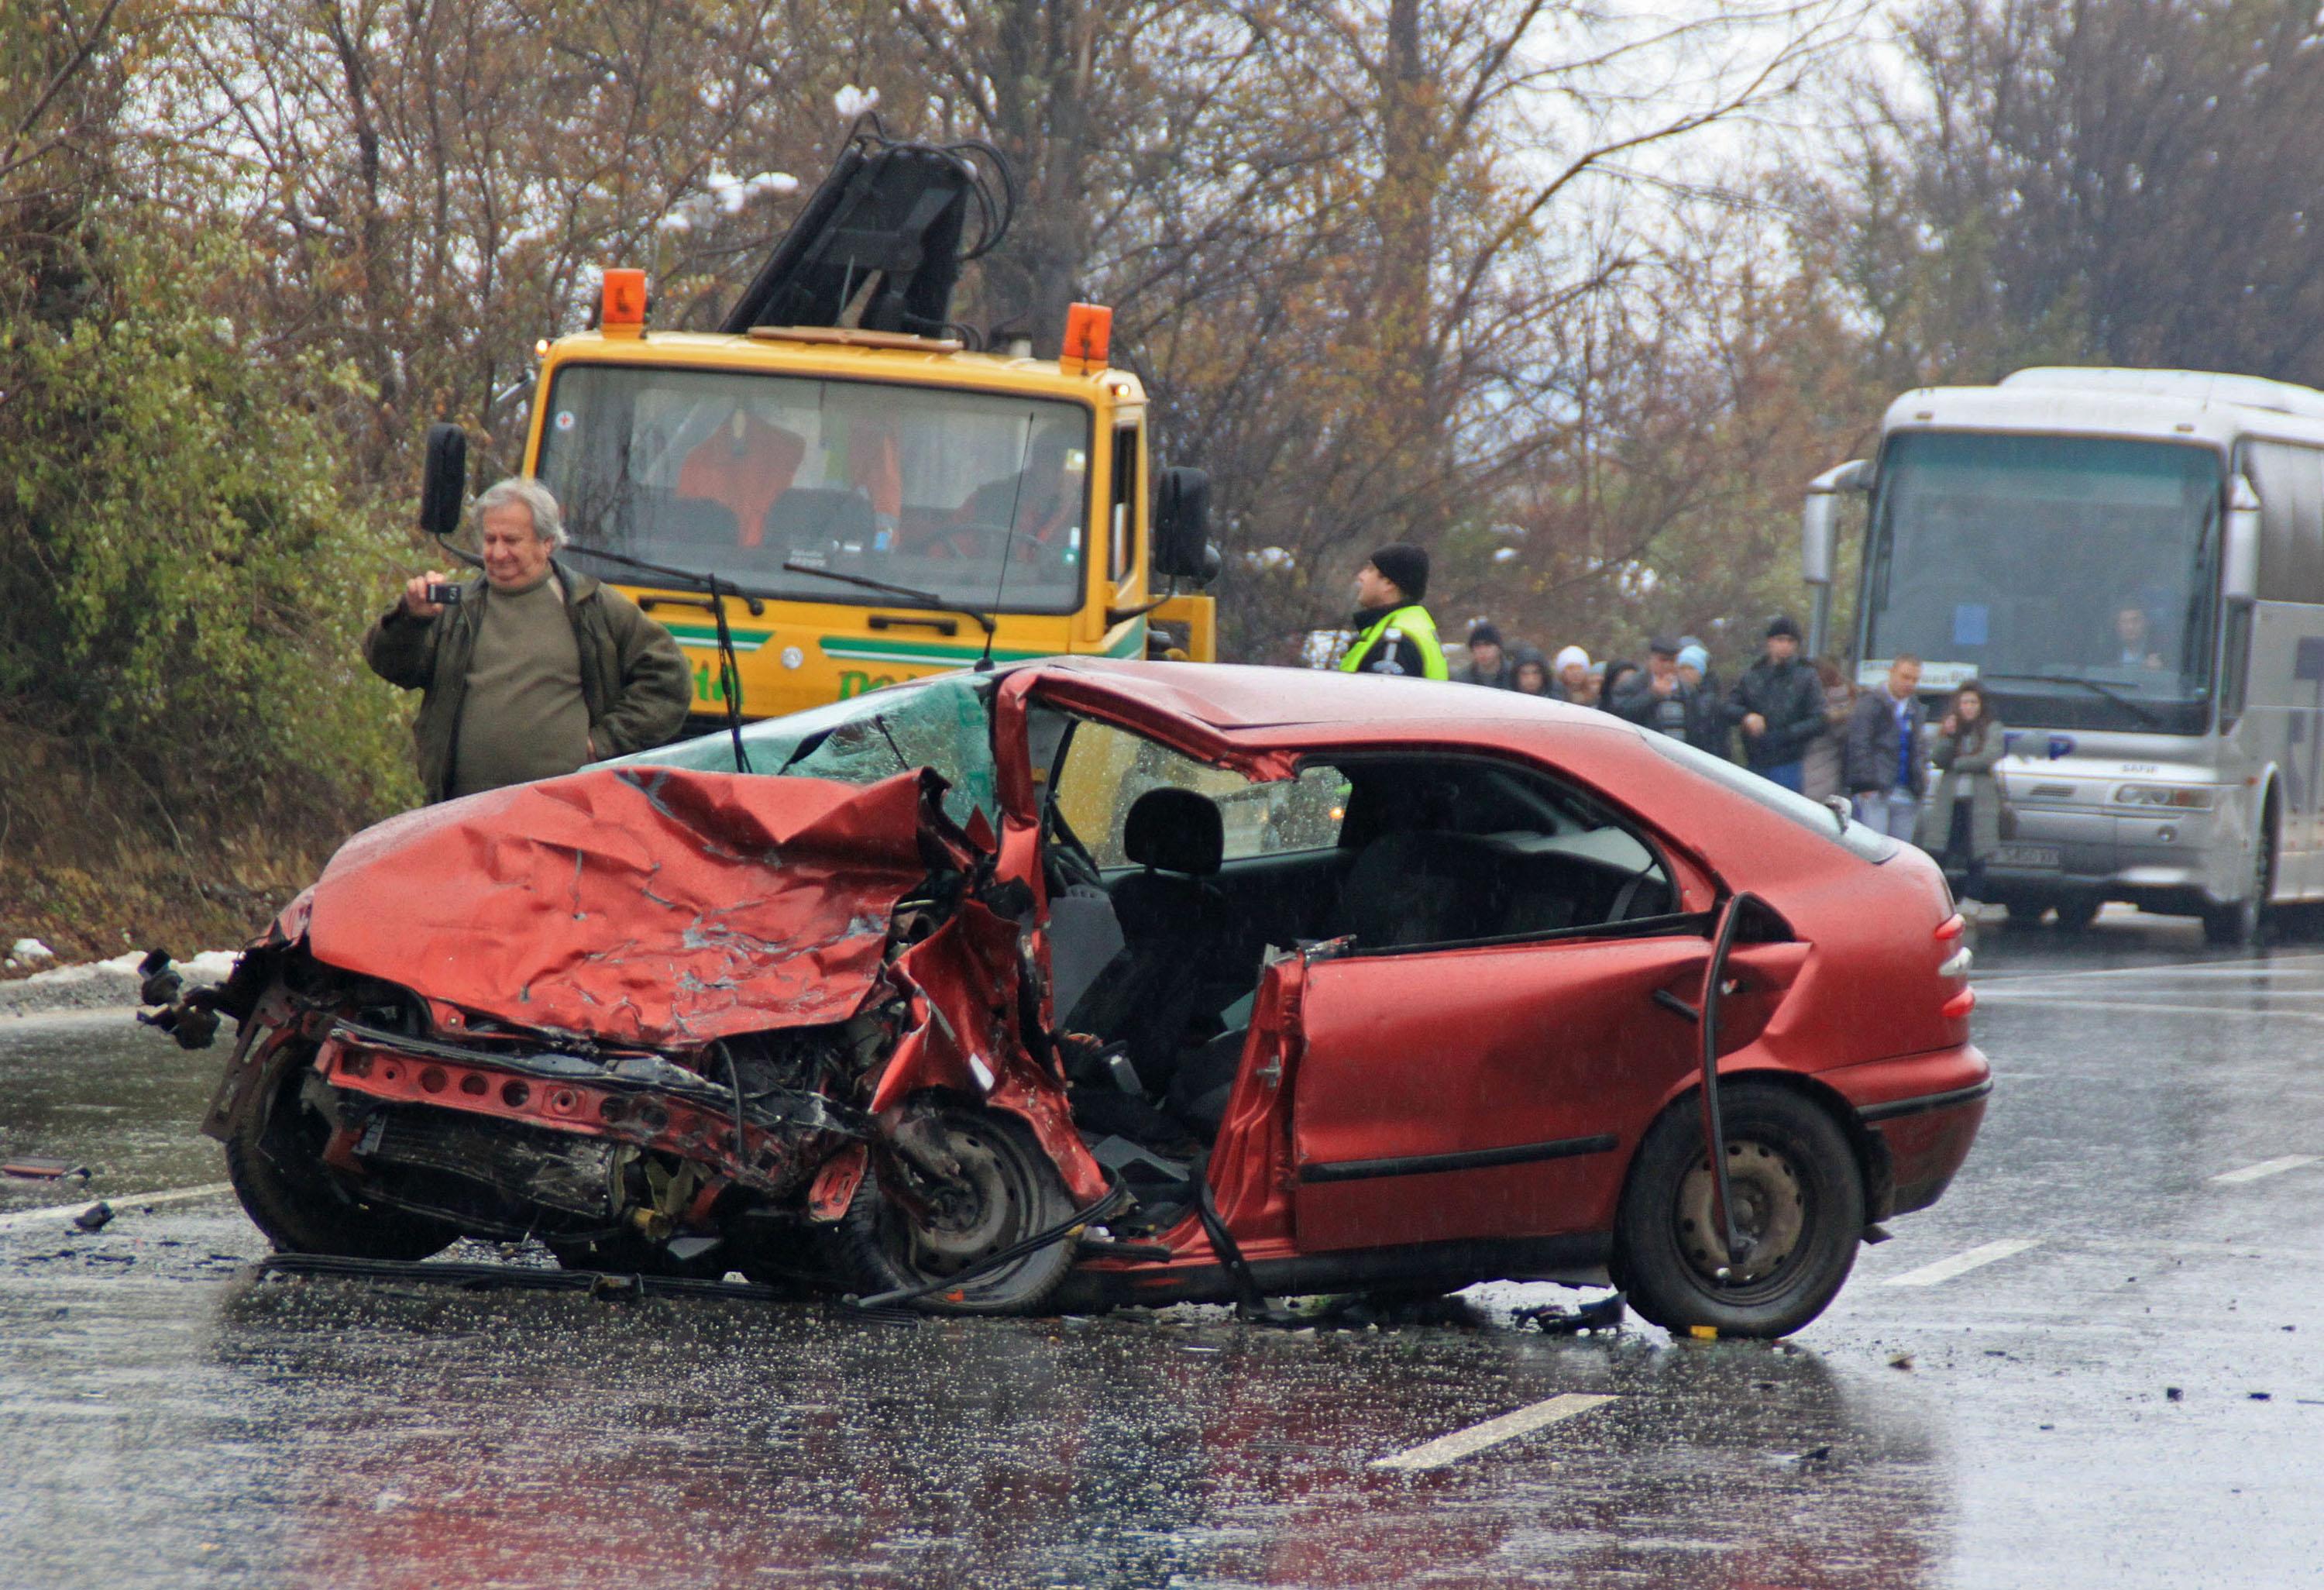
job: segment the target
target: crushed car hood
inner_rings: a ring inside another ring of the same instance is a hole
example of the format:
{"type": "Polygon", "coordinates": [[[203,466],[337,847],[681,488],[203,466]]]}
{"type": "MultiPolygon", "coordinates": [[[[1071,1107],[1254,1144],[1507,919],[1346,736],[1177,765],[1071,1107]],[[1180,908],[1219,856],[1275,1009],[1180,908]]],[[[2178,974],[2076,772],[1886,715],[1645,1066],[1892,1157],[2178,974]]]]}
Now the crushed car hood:
{"type": "Polygon", "coordinates": [[[327,965],[398,984],[429,998],[516,1025],[650,1047],[692,1047],[745,1031],[846,1019],[877,977],[894,904],[928,873],[920,841],[927,824],[945,826],[935,800],[942,781],[908,772],[865,788],[818,780],[713,773],[641,766],[599,770],[469,797],[394,818],[355,837],[334,856],[303,903],[309,953],[327,965]]]}

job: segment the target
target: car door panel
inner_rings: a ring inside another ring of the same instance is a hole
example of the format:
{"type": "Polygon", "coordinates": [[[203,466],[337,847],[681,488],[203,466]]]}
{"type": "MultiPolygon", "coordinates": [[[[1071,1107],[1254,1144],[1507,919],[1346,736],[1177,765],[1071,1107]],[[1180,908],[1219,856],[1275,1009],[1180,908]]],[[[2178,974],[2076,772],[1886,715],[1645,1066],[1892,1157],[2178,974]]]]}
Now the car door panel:
{"type": "Polygon", "coordinates": [[[1695,1026],[1653,999],[1664,988],[1691,1003],[1697,996],[1709,948],[1699,935],[1689,934],[1480,946],[1338,959],[1312,966],[1301,1009],[1302,1042],[1293,1112],[1296,1239],[1303,1252],[1480,1238],[1538,1236],[1606,1228],[1629,1150],[1672,1086],[1697,1059],[1695,1026]]]}

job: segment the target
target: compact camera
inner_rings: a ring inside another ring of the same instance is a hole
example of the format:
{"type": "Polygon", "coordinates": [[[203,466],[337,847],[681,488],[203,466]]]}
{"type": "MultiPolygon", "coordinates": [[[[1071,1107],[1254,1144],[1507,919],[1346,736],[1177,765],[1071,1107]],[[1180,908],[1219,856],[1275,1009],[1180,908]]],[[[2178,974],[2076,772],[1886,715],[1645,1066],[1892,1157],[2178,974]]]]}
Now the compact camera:
{"type": "Polygon", "coordinates": [[[457,605],[461,600],[463,587],[456,583],[435,582],[427,587],[427,600],[430,603],[446,605],[457,605]]]}

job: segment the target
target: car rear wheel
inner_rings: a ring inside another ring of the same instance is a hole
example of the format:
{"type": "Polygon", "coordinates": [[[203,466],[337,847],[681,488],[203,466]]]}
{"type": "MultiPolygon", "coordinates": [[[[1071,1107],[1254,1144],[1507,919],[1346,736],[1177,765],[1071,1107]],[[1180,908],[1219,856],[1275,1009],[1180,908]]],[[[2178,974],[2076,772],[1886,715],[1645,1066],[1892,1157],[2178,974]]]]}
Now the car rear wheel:
{"type": "Polygon", "coordinates": [[[458,1234],[450,1227],[425,1217],[359,1201],[321,1160],[331,1130],[328,1121],[303,1095],[311,1046],[285,1065],[272,1101],[254,1101],[236,1121],[225,1146],[228,1177],[247,1215],[280,1252],[401,1261],[425,1259],[448,1245],[458,1234]]]}
{"type": "MultiPolygon", "coordinates": [[[[996,1111],[945,1107],[933,1114],[934,1141],[958,1168],[958,1174],[938,1180],[874,1157],[836,1231],[841,1264],[856,1292],[868,1296],[971,1272],[992,1254],[1067,1219],[1075,1208],[1056,1168],[1021,1121],[996,1111]]],[[[915,1304],[934,1311],[976,1315],[1022,1314],[1038,1310],[1064,1281],[1074,1261],[1077,1245],[1068,1237],[1010,1262],[992,1273],[937,1290],[915,1304]]]]}
{"type": "Polygon", "coordinates": [[[1651,1128],[1633,1164],[1618,1214],[1611,1271],[1639,1315],[1675,1333],[1706,1326],[1727,1335],[1772,1338],[1794,1332],[1820,1315],[1849,1275],[1866,1220],[1862,1178],[1854,1151],[1837,1123],[1819,1105],[1784,1088],[1742,1084],[1722,1088],[1722,1122],[1734,1218],[1746,1251],[1730,1262],[1716,1232],[1714,1197],[1697,1098],[1676,1104],[1651,1128]]]}

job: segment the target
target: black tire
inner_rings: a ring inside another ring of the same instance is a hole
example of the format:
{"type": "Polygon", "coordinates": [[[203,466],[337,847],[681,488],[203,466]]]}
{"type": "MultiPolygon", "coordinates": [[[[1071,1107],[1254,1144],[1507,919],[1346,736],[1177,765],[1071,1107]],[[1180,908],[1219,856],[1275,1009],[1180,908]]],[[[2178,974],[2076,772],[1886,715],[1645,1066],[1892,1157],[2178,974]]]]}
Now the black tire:
{"type": "Polygon", "coordinates": [[[1721,1103],[1737,1224],[1752,1245],[1735,1277],[1718,1278],[1721,1259],[1711,1233],[1713,1218],[1699,1097],[1674,1104],[1650,1129],[1633,1162],[1618,1212],[1610,1271],[1640,1316],[1676,1334],[1704,1326],[1738,1337],[1776,1337],[1795,1331],[1819,1316],[1849,1276],[1866,1221],[1861,1169],[1847,1136],[1825,1108],[1785,1088],[1744,1083],[1723,1086],[1721,1103]]]}
{"type": "Polygon", "coordinates": [[[316,1253],[355,1258],[411,1261],[428,1258],[455,1241],[458,1233],[443,1224],[400,1210],[360,1203],[320,1159],[330,1131],[328,1123],[300,1097],[312,1046],[308,1046],[285,1065],[269,1108],[254,1104],[236,1122],[225,1147],[228,1177],[244,1210],[278,1252],[316,1253]]]}
{"type": "MultiPolygon", "coordinates": [[[[1001,1112],[947,1107],[935,1115],[942,1138],[964,1173],[959,1186],[939,1189],[928,1220],[917,1216],[881,1190],[879,1156],[868,1169],[835,1233],[840,1267],[857,1295],[869,1296],[966,1271],[986,1255],[1066,1220],[1075,1207],[1055,1167],[1023,1123],[1001,1112]]],[[[940,1290],[914,1304],[927,1310],[967,1315],[1027,1314],[1038,1311],[1064,1281],[1076,1258],[1076,1243],[1065,1238],[1027,1255],[963,1288],[940,1290]]]]}
{"type": "Polygon", "coordinates": [[[2075,934],[2089,930],[2105,903],[2101,898],[2093,894],[2072,894],[2061,899],[2056,902],[2057,926],[2061,932],[2075,934]]]}
{"type": "Polygon", "coordinates": [[[2272,804],[2265,809],[2255,847],[2251,874],[2244,899],[2206,910],[2201,916],[2206,942],[2221,948],[2264,948],[2269,939],[2273,916],[2266,902],[2273,892],[2275,816],[2272,804]]]}

